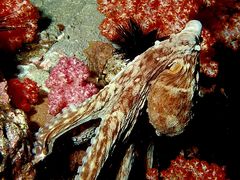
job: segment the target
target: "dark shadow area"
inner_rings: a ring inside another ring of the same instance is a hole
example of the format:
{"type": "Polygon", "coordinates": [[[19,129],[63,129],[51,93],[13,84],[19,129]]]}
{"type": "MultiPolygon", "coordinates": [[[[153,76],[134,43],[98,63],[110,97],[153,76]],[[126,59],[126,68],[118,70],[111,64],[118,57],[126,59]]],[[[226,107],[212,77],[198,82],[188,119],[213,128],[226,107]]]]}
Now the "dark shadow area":
{"type": "Polygon", "coordinates": [[[39,10],[40,18],[38,21],[38,31],[40,32],[47,29],[52,22],[52,19],[44,14],[41,10],[40,12],[39,10]]]}
{"type": "Polygon", "coordinates": [[[4,78],[9,79],[14,77],[19,73],[19,69],[18,71],[17,66],[19,63],[16,58],[16,55],[13,53],[5,52],[0,50],[0,72],[2,72],[4,78]]]}

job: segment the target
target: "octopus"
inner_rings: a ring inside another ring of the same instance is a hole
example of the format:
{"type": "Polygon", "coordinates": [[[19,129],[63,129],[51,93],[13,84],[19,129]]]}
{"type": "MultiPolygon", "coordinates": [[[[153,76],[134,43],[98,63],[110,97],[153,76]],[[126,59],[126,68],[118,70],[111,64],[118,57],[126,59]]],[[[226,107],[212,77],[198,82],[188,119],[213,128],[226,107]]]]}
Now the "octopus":
{"type": "MultiPolygon", "coordinates": [[[[96,179],[105,163],[118,144],[124,142],[130,135],[145,104],[148,98],[148,105],[154,100],[148,96],[151,91],[151,88],[159,78],[161,96],[158,100],[159,108],[149,107],[148,112],[151,116],[150,121],[156,129],[159,134],[164,133],[172,135],[181,133],[191,117],[190,110],[194,93],[197,89],[198,79],[198,71],[197,67],[200,50],[200,43],[199,38],[201,34],[202,26],[200,22],[196,20],[192,20],[188,22],[183,30],[177,34],[172,34],[169,38],[161,42],[156,41],[154,45],[141,54],[135,57],[133,61],[127,64],[127,66],[117,74],[113,80],[96,94],[77,106],[73,105],[64,109],[36,133],[36,139],[33,150],[34,154],[33,164],[37,164],[53,151],[54,142],[61,136],[76,127],[92,120],[101,119],[99,126],[95,130],[95,136],[91,138],[90,145],[87,149],[85,157],[82,160],[82,166],[79,167],[75,179],[96,179]],[[163,111],[157,113],[154,111],[163,111]]],[[[133,154],[130,146],[128,154],[133,154]]]]}

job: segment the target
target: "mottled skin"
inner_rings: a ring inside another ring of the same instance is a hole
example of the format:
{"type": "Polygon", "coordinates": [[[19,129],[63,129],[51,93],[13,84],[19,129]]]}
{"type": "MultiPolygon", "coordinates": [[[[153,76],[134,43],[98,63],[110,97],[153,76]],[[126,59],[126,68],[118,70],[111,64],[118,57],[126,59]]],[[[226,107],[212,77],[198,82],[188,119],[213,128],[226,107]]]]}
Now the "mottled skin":
{"type": "Polygon", "coordinates": [[[129,175],[131,171],[134,160],[136,155],[134,150],[134,146],[132,143],[128,148],[125,154],[125,155],[122,160],[121,164],[116,177],[116,180],[121,180],[128,179],[129,175]]]}
{"type": "Polygon", "coordinates": [[[171,38],[160,43],[157,43],[142,54],[136,57],[127,67],[117,74],[115,78],[97,94],[93,96],[88,100],[76,107],[70,107],[69,109],[63,110],[63,113],[56,116],[50,123],[40,130],[36,135],[37,140],[35,144],[35,156],[34,163],[37,163],[52,151],[53,143],[59,136],[75,127],[92,119],[101,118],[101,122],[95,133],[96,133],[95,137],[91,139],[91,145],[87,150],[87,154],[83,159],[83,165],[78,169],[78,174],[74,179],[96,179],[101,169],[109,155],[109,152],[113,150],[116,143],[121,139],[125,139],[130,133],[135,124],[140,111],[143,107],[149,91],[150,83],[153,80],[161,73],[169,69],[175,64],[174,60],[178,57],[182,58],[186,56],[196,59],[199,53],[198,37],[199,37],[201,29],[201,24],[197,21],[191,21],[181,33],[171,36],[171,38]]]}
{"type": "Polygon", "coordinates": [[[183,56],[180,54],[175,56],[172,60],[174,63],[170,68],[159,74],[157,78],[153,81],[147,98],[148,102],[147,106],[148,108],[149,121],[155,128],[158,135],[164,134],[169,136],[173,136],[182,133],[185,127],[188,123],[191,118],[192,114],[193,101],[194,95],[199,86],[197,86],[198,80],[198,68],[196,68],[198,63],[197,57],[193,58],[193,54],[186,54],[183,56]]]}

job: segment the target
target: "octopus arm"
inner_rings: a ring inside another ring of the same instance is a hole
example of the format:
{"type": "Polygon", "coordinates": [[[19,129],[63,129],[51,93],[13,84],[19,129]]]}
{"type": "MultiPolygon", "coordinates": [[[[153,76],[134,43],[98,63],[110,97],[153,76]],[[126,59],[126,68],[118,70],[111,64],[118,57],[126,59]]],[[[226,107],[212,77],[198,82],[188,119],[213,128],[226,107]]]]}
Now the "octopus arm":
{"type": "Polygon", "coordinates": [[[128,148],[122,161],[117,175],[116,180],[119,180],[128,179],[129,176],[131,171],[134,160],[136,155],[134,151],[134,146],[132,143],[128,148]]]}
{"type": "Polygon", "coordinates": [[[138,89],[139,95],[134,97],[128,94],[129,91],[132,86],[127,87],[129,88],[124,88],[126,93],[124,93],[117,98],[119,102],[123,102],[116,104],[115,102],[115,107],[113,107],[111,112],[103,118],[101,122],[99,127],[96,131],[96,135],[91,141],[91,146],[87,150],[87,156],[83,160],[83,166],[79,170],[80,173],[79,178],[82,179],[95,179],[98,175],[106,160],[111,153],[114,149],[116,143],[120,141],[120,139],[128,137],[128,136],[135,124],[140,110],[142,109],[146,100],[146,95],[149,88],[142,87],[138,89]],[[121,106],[126,105],[123,107],[121,106]]]}
{"type": "Polygon", "coordinates": [[[53,145],[56,139],[63,134],[68,131],[80,125],[102,116],[103,112],[103,108],[111,97],[113,95],[110,93],[106,94],[104,90],[111,88],[114,93],[114,87],[106,87],[97,94],[93,96],[77,106],[73,105],[63,109],[62,112],[57,115],[47,124],[42,128],[35,134],[36,138],[34,145],[33,153],[35,154],[33,162],[35,164],[42,160],[49,154],[52,152],[53,145]],[[101,98],[105,98],[105,101],[102,101],[101,98]],[[97,104],[96,102],[97,99],[97,104]]]}

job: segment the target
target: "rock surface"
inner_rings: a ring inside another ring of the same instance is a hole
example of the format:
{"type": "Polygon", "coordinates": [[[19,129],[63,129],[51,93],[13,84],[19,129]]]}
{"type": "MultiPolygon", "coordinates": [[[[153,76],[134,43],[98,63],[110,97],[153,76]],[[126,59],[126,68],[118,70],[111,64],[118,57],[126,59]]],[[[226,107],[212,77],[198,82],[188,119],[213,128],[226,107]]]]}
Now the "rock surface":
{"type": "Polygon", "coordinates": [[[41,17],[40,23],[39,42],[37,46],[38,49],[34,51],[24,52],[23,56],[19,55],[18,57],[20,61],[24,60],[28,65],[20,65],[19,68],[21,72],[18,76],[21,78],[27,77],[37,82],[41,89],[45,91],[49,91],[45,86],[45,81],[48,77],[50,69],[57,64],[58,60],[63,56],[75,56],[81,60],[86,61],[83,51],[88,45],[88,41],[107,41],[100,33],[98,27],[104,17],[97,10],[97,4],[95,0],[67,0],[63,1],[55,0],[31,0],[32,3],[39,9],[41,17]],[[34,66],[37,65],[37,68],[34,66]]]}
{"type": "Polygon", "coordinates": [[[40,33],[42,34],[47,33],[51,37],[56,38],[57,42],[53,45],[45,55],[46,59],[51,53],[56,52],[63,53],[69,56],[75,55],[81,59],[85,59],[82,52],[88,45],[88,41],[96,40],[100,40],[104,41],[104,39],[99,33],[98,27],[104,17],[97,10],[97,5],[95,0],[67,0],[63,1],[55,0],[32,0],[32,3],[36,5],[42,13],[42,16],[46,18],[51,20],[51,22],[47,29],[40,33]],[[59,30],[59,25],[64,25],[64,30],[62,31],[59,30]]]}

